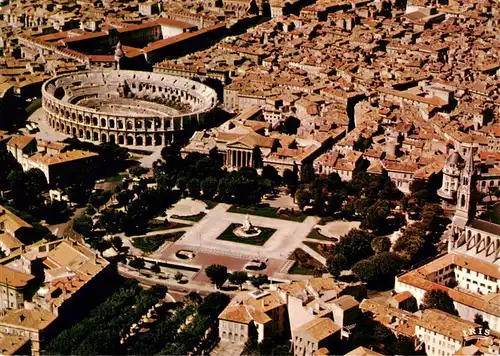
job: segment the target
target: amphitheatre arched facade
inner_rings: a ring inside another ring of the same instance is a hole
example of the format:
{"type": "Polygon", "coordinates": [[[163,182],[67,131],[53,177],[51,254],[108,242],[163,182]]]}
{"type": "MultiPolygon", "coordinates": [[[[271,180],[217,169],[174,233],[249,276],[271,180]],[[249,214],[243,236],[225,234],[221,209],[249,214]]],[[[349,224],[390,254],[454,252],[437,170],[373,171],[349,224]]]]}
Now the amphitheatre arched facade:
{"type": "Polygon", "coordinates": [[[193,131],[210,123],[217,103],[217,93],[206,85],[185,78],[157,73],[119,70],[100,70],[98,71],[85,71],[57,76],[47,81],[42,88],[43,107],[49,124],[56,130],[65,134],[96,143],[112,142],[127,146],[161,146],[173,141],[178,134],[193,131]]]}

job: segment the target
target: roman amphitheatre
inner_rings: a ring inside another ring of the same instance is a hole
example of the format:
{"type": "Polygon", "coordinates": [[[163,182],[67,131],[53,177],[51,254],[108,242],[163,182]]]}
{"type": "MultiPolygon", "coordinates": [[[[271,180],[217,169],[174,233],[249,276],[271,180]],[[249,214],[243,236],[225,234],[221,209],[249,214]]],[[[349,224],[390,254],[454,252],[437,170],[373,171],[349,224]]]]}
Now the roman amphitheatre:
{"type": "Polygon", "coordinates": [[[61,133],[96,143],[111,142],[127,146],[161,146],[173,141],[177,135],[188,133],[210,124],[217,104],[217,93],[206,85],[184,78],[157,73],[117,70],[94,70],[61,75],[48,80],[42,87],[43,106],[46,118],[50,126],[61,133]]]}

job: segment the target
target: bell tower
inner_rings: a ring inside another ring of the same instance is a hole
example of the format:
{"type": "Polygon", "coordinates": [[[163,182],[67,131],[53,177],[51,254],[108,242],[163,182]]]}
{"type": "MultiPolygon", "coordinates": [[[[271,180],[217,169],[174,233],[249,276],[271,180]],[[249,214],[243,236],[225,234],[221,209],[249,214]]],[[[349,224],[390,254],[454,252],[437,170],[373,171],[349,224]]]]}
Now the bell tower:
{"type": "Polygon", "coordinates": [[[121,69],[121,64],[124,54],[121,43],[119,40],[118,42],[115,49],[114,57],[116,64],[116,69],[119,70],[121,69]]]}
{"type": "Polygon", "coordinates": [[[476,208],[474,198],[475,193],[474,168],[474,157],[473,148],[470,146],[466,155],[464,167],[460,174],[459,186],[457,192],[457,203],[453,223],[457,228],[463,228],[470,219],[474,217],[476,208]]]}

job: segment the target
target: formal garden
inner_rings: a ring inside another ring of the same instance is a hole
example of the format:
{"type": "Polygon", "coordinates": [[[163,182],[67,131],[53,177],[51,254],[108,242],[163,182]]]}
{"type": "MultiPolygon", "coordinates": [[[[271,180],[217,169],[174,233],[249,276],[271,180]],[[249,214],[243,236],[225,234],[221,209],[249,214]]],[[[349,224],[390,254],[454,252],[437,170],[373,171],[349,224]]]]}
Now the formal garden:
{"type": "Polygon", "coordinates": [[[290,220],[291,221],[302,222],[306,219],[308,215],[300,211],[293,210],[287,209],[280,209],[264,204],[260,204],[253,206],[243,206],[233,205],[227,212],[242,214],[247,214],[276,219],[290,220]]]}
{"type": "Polygon", "coordinates": [[[184,230],[179,232],[168,233],[153,235],[149,235],[140,237],[132,238],[132,242],[133,246],[141,250],[146,253],[151,253],[155,251],[166,242],[175,242],[185,234],[184,230]]]}
{"type": "Polygon", "coordinates": [[[237,236],[234,231],[242,225],[233,223],[228,226],[217,238],[218,240],[222,240],[240,243],[245,244],[263,246],[276,231],[275,229],[263,227],[253,227],[261,231],[258,236],[252,237],[245,237],[237,236]]]}

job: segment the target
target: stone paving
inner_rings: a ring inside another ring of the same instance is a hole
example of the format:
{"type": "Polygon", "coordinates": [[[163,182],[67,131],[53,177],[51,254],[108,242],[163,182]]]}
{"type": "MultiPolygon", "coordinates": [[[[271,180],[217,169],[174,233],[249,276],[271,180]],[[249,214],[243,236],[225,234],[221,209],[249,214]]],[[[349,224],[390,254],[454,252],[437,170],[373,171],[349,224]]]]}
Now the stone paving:
{"type": "Polygon", "coordinates": [[[251,223],[256,226],[271,228],[276,230],[272,237],[262,246],[257,246],[240,243],[216,239],[232,223],[242,224],[247,216],[242,214],[230,213],[226,211],[230,206],[226,204],[218,204],[214,209],[210,210],[202,220],[189,229],[183,237],[175,243],[180,245],[188,246],[192,249],[198,250],[203,249],[204,252],[213,252],[222,255],[231,256],[241,258],[271,258],[283,260],[287,258],[302,242],[310,231],[318,223],[318,218],[314,217],[309,217],[303,222],[295,222],[286,220],[255,216],[250,216],[251,223]]]}
{"type": "Polygon", "coordinates": [[[319,231],[323,236],[330,237],[339,238],[345,235],[352,229],[359,228],[361,222],[355,221],[344,221],[338,220],[340,221],[335,221],[329,222],[322,226],[318,224],[319,231]]]}
{"type": "Polygon", "coordinates": [[[37,139],[49,141],[54,142],[63,140],[69,137],[69,136],[56,131],[49,125],[45,118],[45,113],[43,108],[39,108],[29,117],[28,121],[36,123],[38,125],[39,131],[34,135],[37,139]]]}
{"type": "Polygon", "coordinates": [[[298,209],[298,205],[297,204],[293,202],[293,198],[290,195],[283,191],[282,193],[280,190],[279,194],[274,195],[270,196],[265,196],[263,200],[262,201],[263,204],[269,204],[269,206],[276,208],[281,208],[298,209]]]}
{"type": "Polygon", "coordinates": [[[184,217],[197,215],[207,210],[207,205],[203,202],[199,200],[194,200],[190,198],[184,198],[179,201],[171,208],[167,210],[167,216],[171,216],[175,215],[184,217]]]}

